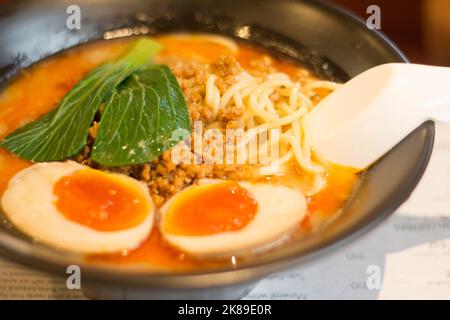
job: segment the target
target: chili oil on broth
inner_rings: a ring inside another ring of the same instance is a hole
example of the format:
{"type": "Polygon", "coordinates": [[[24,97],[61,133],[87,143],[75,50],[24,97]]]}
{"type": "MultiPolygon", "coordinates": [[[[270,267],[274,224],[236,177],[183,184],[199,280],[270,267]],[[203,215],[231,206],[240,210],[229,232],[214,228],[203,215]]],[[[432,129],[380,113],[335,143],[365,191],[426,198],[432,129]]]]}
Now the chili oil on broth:
{"type": "MultiPolygon", "coordinates": [[[[37,119],[45,113],[54,109],[65,94],[92,69],[106,62],[114,60],[128,48],[130,40],[104,41],[83,45],[47,59],[23,71],[0,95],[0,139],[27,123],[37,119]]],[[[258,75],[265,63],[278,72],[283,72],[292,78],[309,80],[317,78],[304,67],[273,57],[260,48],[240,43],[232,45],[221,42],[220,37],[213,40],[203,36],[160,35],[154,38],[164,46],[157,58],[163,61],[168,58],[181,59],[193,59],[204,64],[209,64],[220,56],[233,56],[245,70],[258,75]]],[[[164,239],[158,229],[154,228],[148,238],[137,249],[111,254],[90,255],[86,258],[90,261],[125,266],[141,265],[158,269],[172,271],[188,270],[226,266],[235,266],[241,259],[230,258],[214,259],[196,259],[169,245],[164,239]]],[[[336,217],[357,184],[358,174],[354,169],[329,164],[326,168],[324,189],[315,194],[307,197],[308,208],[306,217],[299,223],[298,230],[292,237],[310,232],[318,228],[324,222],[336,217]]],[[[276,185],[285,185],[302,190],[311,183],[311,176],[294,163],[290,163],[287,170],[281,175],[252,179],[276,185]]],[[[10,179],[21,170],[33,164],[0,148],[0,195],[4,192],[10,179]]],[[[316,96],[311,99],[316,103],[328,94],[327,90],[318,89],[316,96]]]]}

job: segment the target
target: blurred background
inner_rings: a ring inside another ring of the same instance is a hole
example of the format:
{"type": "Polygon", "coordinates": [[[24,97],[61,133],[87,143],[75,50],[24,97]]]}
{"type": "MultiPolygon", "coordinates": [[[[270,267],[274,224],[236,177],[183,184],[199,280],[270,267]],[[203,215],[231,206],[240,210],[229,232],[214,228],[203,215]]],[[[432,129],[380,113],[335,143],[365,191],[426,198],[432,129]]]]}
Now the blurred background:
{"type": "MultiPolygon", "coordinates": [[[[381,31],[388,35],[400,48],[409,58],[412,62],[430,64],[450,66],[450,0],[322,0],[339,5],[365,19],[371,15],[365,12],[370,5],[378,5],[381,9],[381,31]]],[[[0,0],[0,5],[15,1],[21,0],[0,0]]],[[[76,0],[72,1],[76,5],[76,0]]]]}
{"type": "Polygon", "coordinates": [[[381,30],[393,40],[408,57],[413,62],[439,65],[450,66],[450,0],[326,0],[329,2],[334,3],[346,8],[362,18],[366,19],[370,14],[366,13],[367,7],[374,4],[379,6],[381,10],[381,30]]]}

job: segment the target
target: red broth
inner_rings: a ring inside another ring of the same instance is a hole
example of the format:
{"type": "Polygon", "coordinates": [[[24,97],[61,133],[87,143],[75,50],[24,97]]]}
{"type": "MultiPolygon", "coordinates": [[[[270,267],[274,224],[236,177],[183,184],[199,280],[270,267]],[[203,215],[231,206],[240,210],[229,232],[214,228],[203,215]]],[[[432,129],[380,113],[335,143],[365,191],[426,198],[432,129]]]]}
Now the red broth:
{"type": "MultiPolygon", "coordinates": [[[[129,45],[129,40],[113,40],[83,45],[45,60],[26,70],[0,94],[0,139],[21,126],[38,118],[56,107],[64,95],[81,79],[96,66],[115,59],[123,53],[129,45]]],[[[137,249],[116,254],[98,255],[86,257],[91,261],[122,265],[145,265],[170,271],[183,270],[190,270],[201,267],[213,267],[233,264],[231,259],[217,260],[197,260],[171,247],[165,241],[155,227],[148,239],[137,249]]],[[[336,216],[352,192],[358,180],[358,173],[350,168],[331,165],[327,168],[326,186],[322,191],[308,198],[308,216],[299,224],[299,233],[311,232],[324,221],[336,216]]],[[[233,55],[244,68],[250,70],[254,67],[252,62],[267,57],[268,53],[252,46],[238,45],[238,51],[234,52],[227,47],[203,38],[192,41],[187,37],[173,37],[169,35],[155,38],[165,46],[160,55],[166,57],[194,58],[204,63],[209,63],[221,55],[233,55]]],[[[4,192],[10,179],[17,173],[32,164],[0,149],[0,195],[4,192]]],[[[304,67],[272,57],[272,66],[277,71],[286,73],[292,77],[301,73],[314,78],[304,67]]],[[[285,180],[286,184],[294,185],[308,182],[308,175],[300,171],[292,164],[292,173],[275,180],[285,180]]],[[[321,98],[329,92],[317,92],[321,98]]]]}

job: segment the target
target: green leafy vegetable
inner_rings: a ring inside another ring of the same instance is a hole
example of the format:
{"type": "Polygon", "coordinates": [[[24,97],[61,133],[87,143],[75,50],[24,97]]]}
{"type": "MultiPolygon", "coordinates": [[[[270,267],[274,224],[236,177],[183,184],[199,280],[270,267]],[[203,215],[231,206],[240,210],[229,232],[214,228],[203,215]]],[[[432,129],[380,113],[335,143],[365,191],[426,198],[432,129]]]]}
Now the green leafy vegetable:
{"type": "Polygon", "coordinates": [[[77,154],[86,144],[89,128],[100,105],[108,98],[112,91],[132,73],[147,63],[160,49],[160,45],[149,39],[139,39],[127,54],[114,63],[109,63],[96,68],[75,86],[63,99],[58,108],[31,123],[20,128],[7,137],[1,142],[0,146],[21,157],[28,160],[41,161],[61,160],[77,154]]]}
{"type": "Polygon", "coordinates": [[[115,166],[146,162],[154,159],[164,151],[172,147],[175,142],[171,138],[175,130],[183,129],[190,133],[190,126],[189,115],[183,95],[177,81],[170,71],[167,66],[161,65],[148,68],[132,75],[113,92],[106,105],[105,110],[102,115],[91,158],[98,163],[108,166],[115,166]]]}

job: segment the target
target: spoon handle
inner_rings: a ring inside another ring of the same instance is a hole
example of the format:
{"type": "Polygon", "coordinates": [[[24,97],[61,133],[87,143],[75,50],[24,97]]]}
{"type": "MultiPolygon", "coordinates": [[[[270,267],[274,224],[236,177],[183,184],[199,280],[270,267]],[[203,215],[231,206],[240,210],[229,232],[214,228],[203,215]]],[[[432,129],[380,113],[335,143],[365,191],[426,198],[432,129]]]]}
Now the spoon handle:
{"type": "Polygon", "coordinates": [[[415,76],[417,80],[417,84],[410,90],[418,90],[418,99],[420,99],[422,108],[426,118],[439,122],[448,123],[450,122],[450,68],[446,67],[436,67],[417,65],[416,64],[415,69],[410,69],[414,72],[416,72],[415,76]]]}

